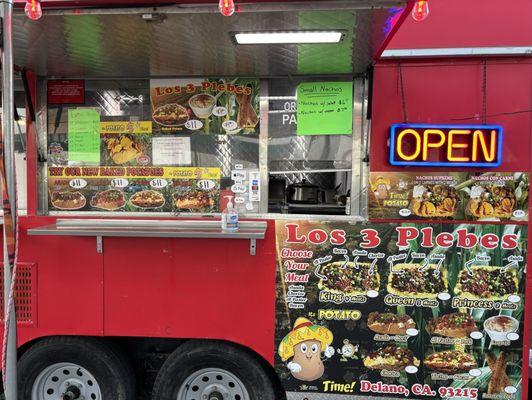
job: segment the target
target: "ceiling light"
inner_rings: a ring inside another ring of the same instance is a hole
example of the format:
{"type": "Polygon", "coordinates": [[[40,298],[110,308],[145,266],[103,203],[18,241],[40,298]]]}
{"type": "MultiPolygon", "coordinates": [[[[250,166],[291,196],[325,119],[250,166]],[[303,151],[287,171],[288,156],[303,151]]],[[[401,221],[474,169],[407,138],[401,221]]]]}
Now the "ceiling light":
{"type": "Polygon", "coordinates": [[[345,32],[339,31],[270,31],[268,32],[242,32],[234,33],[234,38],[237,44],[292,44],[315,43],[339,43],[342,39],[345,32]]]}

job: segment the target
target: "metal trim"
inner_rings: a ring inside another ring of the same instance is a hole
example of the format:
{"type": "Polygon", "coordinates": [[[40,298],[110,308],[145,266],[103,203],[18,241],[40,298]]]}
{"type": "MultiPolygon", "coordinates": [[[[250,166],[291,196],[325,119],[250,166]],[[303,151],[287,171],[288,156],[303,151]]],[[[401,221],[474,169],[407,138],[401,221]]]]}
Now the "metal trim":
{"type": "MultiPolygon", "coordinates": [[[[264,239],[266,228],[262,229],[251,229],[247,230],[241,229],[236,232],[225,232],[218,228],[218,230],[198,229],[181,230],[168,228],[164,229],[130,228],[126,229],[122,228],[86,228],[58,229],[56,225],[48,225],[28,230],[28,235],[35,236],[73,236],[96,237],[98,243],[98,238],[109,237],[154,237],[177,238],[221,239],[264,239]]],[[[97,250],[99,250],[99,245],[97,242],[97,250]]]]}
{"type": "Polygon", "coordinates": [[[36,97],[38,101],[36,108],[35,134],[37,155],[38,156],[37,163],[36,195],[38,196],[37,201],[37,215],[47,215],[48,211],[48,192],[47,188],[48,168],[47,160],[48,152],[48,115],[47,92],[47,79],[37,79],[37,90],[36,97]],[[43,156],[45,162],[41,162],[39,155],[43,156]]]}
{"type": "MultiPolygon", "coordinates": [[[[58,219],[56,222],[57,229],[61,229],[100,228],[140,228],[163,229],[207,229],[219,231],[221,228],[221,220],[214,221],[204,220],[145,220],[115,219],[111,220],[107,219],[58,219]]],[[[267,229],[267,223],[263,221],[243,221],[239,226],[244,229],[267,229]]]]}
{"type": "MultiPolygon", "coordinates": [[[[241,218],[249,219],[270,220],[286,220],[295,219],[319,221],[342,221],[352,223],[368,221],[360,216],[334,215],[310,214],[292,214],[270,213],[257,213],[255,214],[240,214],[241,218]]],[[[156,217],[161,218],[176,217],[176,215],[171,213],[146,213],[124,212],[120,213],[87,211],[81,212],[66,212],[52,211],[47,215],[54,217],[67,217],[76,218],[99,217],[113,218],[116,217],[129,217],[141,220],[145,218],[156,217]]],[[[216,218],[220,218],[221,214],[204,214],[182,213],[179,217],[202,218],[208,220],[213,220],[216,218]]]]}
{"type": "Polygon", "coordinates": [[[250,239],[250,254],[251,256],[255,256],[256,254],[256,245],[257,247],[256,239],[252,238],[254,239],[250,239]]]}
{"type": "Polygon", "coordinates": [[[353,99],[352,134],[351,172],[349,215],[360,215],[360,206],[359,197],[355,195],[355,190],[360,190],[360,184],[362,179],[360,166],[362,161],[362,148],[364,124],[363,120],[364,112],[364,97],[365,93],[364,80],[357,79],[353,79],[353,99]],[[360,124],[357,124],[357,115],[359,100],[360,102],[360,115],[361,117],[360,124]],[[355,167],[359,165],[359,169],[355,167]]]}
{"type": "MultiPolygon", "coordinates": [[[[288,1],[286,2],[256,3],[238,3],[240,13],[283,12],[314,11],[351,10],[372,9],[398,7],[404,6],[407,2],[406,0],[369,0],[347,1],[332,0],[328,1],[312,1],[308,0],[303,2],[288,1]]],[[[212,13],[219,13],[218,6],[212,4],[196,5],[176,4],[176,5],[157,7],[113,8],[95,8],[91,9],[75,8],[71,8],[43,9],[43,16],[82,15],[131,15],[154,14],[189,14],[212,13]]],[[[18,9],[15,14],[22,14],[23,10],[18,9]]]]}
{"type": "Polygon", "coordinates": [[[269,182],[268,159],[268,153],[269,131],[268,125],[269,102],[268,98],[269,92],[269,80],[261,79],[259,83],[259,93],[260,99],[259,106],[260,120],[259,143],[259,170],[261,182],[260,187],[261,195],[260,193],[259,212],[264,213],[268,213],[268,190],[269,182]]]}
{"type": "MultiPolygon", "coordinates": [[[[3,1],[1,7],[2,15],[1,28],[2,26],[1,51],[2,75],[2,107],[4,174],[5,186],[12,215],[3,217],[11,218],[13,232],[17,232],[17,201],[15,167],[14,136],[14,98],[13,35],[12,25],[13,9],[13,0],[3,1]]],[[[17,322],[15,305],[14,301],[10,303],[12,280],[13,280],[12,261],[10,257],[8,246],[8,231],[5,224],[3,230],[4,239],[3,248],[3,266],[4,274],[3,278],[5,331],[4,338],[4,350],[3,355],[4,367],[5,399],[10,400],[17,400],[17,322]]],[[[15,246],[18,239],[15,235],[15,246]]],[[[17,261],[16,252],[14,262],[17,261]]]]}
{"type": "Polygon", "coordinates": [[[103,237],[101,236],[97,236],[96,239],[96,245],[97,253],[99,254],[103,254],[103,237]]]}
{"type": "Polygon", "coordinates": [[[508,55],[513,55],[532,56],[532,46],[522,46],[518,47],[512,46],[507,47],[475,47],[453,48],[437,48],[415,49],[396,49],[386,50],[382,53],[381,58],[419,57],[452,56],[485,56],[508,55]]]}

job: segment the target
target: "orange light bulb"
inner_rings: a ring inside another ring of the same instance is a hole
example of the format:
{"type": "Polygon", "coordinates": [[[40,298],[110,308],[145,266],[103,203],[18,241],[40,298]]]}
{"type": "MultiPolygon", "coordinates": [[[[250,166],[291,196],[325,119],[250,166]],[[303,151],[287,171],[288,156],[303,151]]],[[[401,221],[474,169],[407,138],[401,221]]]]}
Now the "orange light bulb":
{"type": "Polygon", "coordinates": [[[417,0],[412,11],[412,17],[415,21],[419,22],[424,20],[428,17],[429,13],[429,8],[428,1],[426,0],[417,0]]]}
{"type": "Polygon", "coordinates": [[[25,13],[28,18],[35,21],[36,20],[40,19],[42,16],[42,10],[40,2],[40,0],[27,0],[26,2],[25,9],[25,13]]]}
{"type": "Polygon", "coordinates": [[[220,0],[219,3],[219,10],[221,14],[227,17],[228,17],[234,14],[236,9],[235,10],[235,5],[233,0],[220,0]]]}

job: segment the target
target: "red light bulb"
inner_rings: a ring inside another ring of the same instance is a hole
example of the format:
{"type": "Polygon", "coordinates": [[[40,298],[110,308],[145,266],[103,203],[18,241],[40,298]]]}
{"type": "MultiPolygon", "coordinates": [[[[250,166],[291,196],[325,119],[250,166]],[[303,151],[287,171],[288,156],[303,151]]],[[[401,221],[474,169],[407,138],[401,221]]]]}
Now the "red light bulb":
{"type": "Polygon", "coordinates": [[[42,16],[42,10],[40,2],[40,0],[27,0],[26,2],[25,9],[25,13],[28,18],[32,20],[37,20],[41,18],[42,16]]]}
{"type": "Polygon", "coordinates": [[[412,11],[412,17],[415,21],[419,22],[424,20],[428,17],[429,13],[429,8],[428,1],[426,0],[417,0],[412,11]]]}
{"type": "Polygon", "coordinates": [[[235,12],[235,5],[233,0],[220,0],[219,3],[219,10],[221,14],[227,17],[232,16],[235,12]]]}

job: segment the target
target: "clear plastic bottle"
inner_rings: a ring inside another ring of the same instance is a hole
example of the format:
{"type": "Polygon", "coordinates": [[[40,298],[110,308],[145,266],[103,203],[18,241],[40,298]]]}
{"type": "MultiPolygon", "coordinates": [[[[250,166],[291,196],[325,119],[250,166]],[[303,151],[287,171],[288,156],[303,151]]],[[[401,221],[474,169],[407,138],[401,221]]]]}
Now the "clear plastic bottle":
{"type": "Polygon", "coordinates": [[[233,200],[233,196],[225,196],[228,200],[226,207],[223,211],[221,216],[222,230],[226,232],[234,232],[238,231],[239,227],[239,216],[237,211],[234,207],[233,200]]]}

